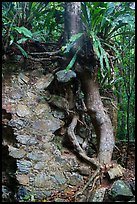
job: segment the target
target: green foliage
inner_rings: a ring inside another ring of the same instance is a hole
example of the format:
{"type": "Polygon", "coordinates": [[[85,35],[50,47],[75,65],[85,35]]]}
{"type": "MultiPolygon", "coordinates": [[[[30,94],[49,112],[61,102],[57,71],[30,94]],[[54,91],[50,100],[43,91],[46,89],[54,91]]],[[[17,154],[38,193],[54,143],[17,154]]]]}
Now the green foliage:
{"type": "Polygon", "coordinates": [[[77,55],[78,51],[79,53],[80,47],[76,52],[74,56],[73,57],[70,62],[65,69],[67,71],[69,71],[73,66],[76,60],[77,55]]]}
{"type": "Polygon", "coordinates": [[[135,17],[133,13],[133,8],[131,8],[130,3],[112,2],[83,2],[82,5],[82,17],[83,21],[85,24],[85,28],[87,33],[91,39],[91,41],[93,45],[94,52],[95,52],[100,62],[100,66],[101,70],[99,72],[100,77],[99,77],[101,81],[99,82],[101,83],[103,79],[106,74],[106,68],[108,73],[109,81],[112,79],[110,62],[109,57],[110,53],[109,55],[110,50],[113,50],[113,55],[116,59],[120,59],[119,45],[121,45],[117,43],[117,39],[116,36],[123,35],[128,33],[133,34],[135,25],[134,22],[135,21],[135,17]],[[127,28],[124,30],[120,30],[124,27],[127,28]],[[130,25],[131,29],[127,29],[130,25]]]}
{"type": "Polygon", "coordinates": [[[32,34],[33,32],[33,39],[42,42],[42,41],[46,42],[47,41],[58,40],[62,31],[62,29],[63,21],[58,19],[63,19],[61,17],[64,11],[64,9],[62,5],[62,2],[2,2],[2,22],[3,26],[2,31],[2,41],[3,49],[5,52],[8,48],[13,42],[13,41],[18,44],[19,42],[19,44],[26,41],[27,40],[24,36],[30,38],[32,38],[32,34]],[[22,38],[21,34],[23,34],[22,38]]]}
{"type": "Polygon", "coordinates": [[[106,67],[108,70],[109,71],[110,69],[109,62],[106,51],[104,49],[102,45],[101,46],[101,42],[100,40],[95,33],[91,31],[90,33],[93,41],[93,47],[94,51],[99,59],[100,61],[101,68],[104,70],[104,64],[103,60],[105,61],[106,67]]]}
{"type": "MultiPolygon", "coordinates": [[[[9,45],[13,45],[11,44],[13,43],[18,47],[22,54],[26,57],[28,56],[27,52],[18,44],[20,44],[24,43],[29,40],[33,40],[33,41],[37,40],[36,36],[36,32],[34,33],[33,33],[29,30],[23,26],[19,27],[17,27],[11,28],[14,30],[14,34],[19,34],[17,33],[22,34],[21,37],[21,39],[17,40],[17,44],[15,41],[14,43],[14,38],[12,34],[10,34],[10,38],[11,38],[9,45]]],[[[39,32],[37,32],[37,37],[40,35],[42,34],[39,32]]]]}
{"type": "Polygon", "coordinates": [[[29,37],[27,38],[32,38],[32,34],[31,31],[30,31],[26,28],[23,26],[19,27],[15,27],[14,29],[17,31],[19,32],[17,33],[24,34],[24,36],[29,37]]]}
{"type": "Polygon", "coordinates": [[[16,43],[14,43],[19,49],[21,52],[23,56],[27,58],[28,56],[27,52],[19,45],[16,43]]]}
{"type": "Polygon", "coordinates": [[[128,139],[129,136],[129,140],[134,140],[135,138],[135,56],[134,52],[135,44],[135,36],[130,34],[129,33],[126,37],[124,36],[119,36],[119,40],[122,42],[121,45],[122,52],[122,57],[121,61],[118,65],[117,77],[120,76],[122,77],[121,83],[116,85],[118,100],[119,98],[119,103],[118,122],[118,138],[128,139]],[[123,131],[123,135],[122,137],[121,130],[121,126],[123,131]]]}
{"type": "Polygon", "coordinates": [[[24,201],[26,201],[30,199],[30,195],[25,195],[23,198],[24,201]]]}

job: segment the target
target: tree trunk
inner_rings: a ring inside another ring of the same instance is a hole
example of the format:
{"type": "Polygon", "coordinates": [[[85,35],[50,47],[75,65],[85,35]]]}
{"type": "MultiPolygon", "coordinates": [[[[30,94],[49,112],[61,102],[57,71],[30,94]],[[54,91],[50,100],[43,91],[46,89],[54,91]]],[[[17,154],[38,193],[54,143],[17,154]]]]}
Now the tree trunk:
{"type": "MultiPolygon", "coordinates": [[[[89,63],[91,67],[87,67],[87,69],[84,66],[79,63],[83,71],[81,72],[78,67],[76,68],[81,79],[82,88],[85,96],[85,103],[89,114],[90,114],[91,118],[98,140],[98,158],[100,163],[103,164],[109,164],[111,161],[114,145],[114,141],[113,128],[110,119],[103,106],[99,92],[99,88],[95,77],[97,70],[92,69],[93,73],[91,78],[91,71],[86,71],[91,69],[92,65],[95,61],[91,55],[90,59],[93,63],[89,63]]],[[[81,10],[81,2],[66,2],[65,7],[65,37],[67,42],[71,36],[78,33],[82,32],[81,10]]],[[[72,53],[77,51],[77,48],[81,45],[82,47],[83,42],[81,37],[80,39],[73,48],[73,49],[72,53]]],[[[86,55],[88,53],[85,53],[85,57],[86,55]]]]}
{"type": "Polygon", "coordinates": [[[90,114],[92,123],[94,127],[98,142],[98,158],[100,163],[103,164],[109,164],[111,161],[114,145],[115,144],[114,139],[113,129],[111,121],[103,106],[99,92],[99,88],[95,77],[86,71],[84,71],[81,76],[82,76],[81,79],[82,87],[85,97],[85,102],[87,109],[88,113],[90,114]]]}
{"type": "Polygon", "coordinates": [[[80,15],[81,17],[81,2],[66,2],[65,5],[65,23],[64,27],[65,35],[65,41],[68,42],[68,41],[73,35],[78,33],[82,31],[82,25],[80,15]]]}

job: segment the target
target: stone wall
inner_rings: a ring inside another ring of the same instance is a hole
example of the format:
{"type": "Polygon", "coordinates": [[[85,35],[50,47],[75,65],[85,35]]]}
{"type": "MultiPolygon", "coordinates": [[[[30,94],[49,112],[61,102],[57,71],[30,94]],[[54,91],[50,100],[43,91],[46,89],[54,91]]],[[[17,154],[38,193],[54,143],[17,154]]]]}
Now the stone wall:
{"type": "MultiPolygon", "coordinates": [[[[14,130],[14,135],[17,141],[13,144],[11,144],[7,141],[5,144],[5,138],[3,138],[3,145],[8,146],[9,155],[16,159],[17,170],[16,171],[16,178],[20,185],[24,187],[27,192],[31,192],[35,197],[48,196],[56,189],[64,189],[69,186],[73,186],[78,185],[84,181],[82,175],[75,171],[80,163],[74,154],[70,152],[64,147],[59,148],[55,142],[55,137],[61,141],[62,139],[63,136],[58,136],[54,134],[56,130],[60,129],[64,124],[63,117],[64,119],[64,112],[56,110],[50,107],[49,103],[43,98],[45,91],[50,84],[54,78],[52,74],[44,75],[39,70],[34,70],[29,72],[19,72],[11,74],[7,77],[3,78],[2,85],[2,109],[7,111],[6,112],[11,114],[13,118],[8,121],[8,125],[14,130]]],[[[62,144],[60,141],[60,146],[62,144]]]]}

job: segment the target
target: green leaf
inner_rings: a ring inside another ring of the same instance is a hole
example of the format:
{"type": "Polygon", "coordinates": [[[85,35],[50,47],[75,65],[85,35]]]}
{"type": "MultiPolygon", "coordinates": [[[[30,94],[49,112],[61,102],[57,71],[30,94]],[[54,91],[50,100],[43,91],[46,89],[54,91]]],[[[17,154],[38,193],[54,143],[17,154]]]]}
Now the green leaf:
{"type": "Polygon", "coordinates": [[[11,40],[10,41],[9,45],[10,45],[14,42],[14,38],[13,35],[10,35],[11,40]]]}
{"type": "Polygon", "coordinates": [[[31,195],[25,195],[23,198],[23,200],[29,200],[30,196],[31,195]]]}
{"type": "Polygon", "coordinates": [[[114,2],[109,2],[108,5],[108,7],[106,11],[106,15],[110,15],[114,12],[115,6],[114,2]]]}
{"type": "Polygon", "coordinates": [[[18,39],[17,43],[20,44],[27,41],[29,39],[27,38],[23,38],[19,40],[18,39]]]}
{"type": "Polygon", "coordinates": [[[20,50],[23,55],[23,56],[28,57],[28,55],[26,51],[19,45],[16,43],[14,43],[20,50]]]}
{"type": "Polygon", "coordinates": [[[20,34],[24,34],[24,36],[31,38],[32,38],[33,34],[32,35],[31,31],[26,28],[22,26],[23,27],[15,27],[15,31],[16,29],[20,34]]]}
{"type": "MultiPolygon", "coordinates": [[[[123,80],[123,78],[121,77],[117,78],[113,81],[114,84],[118,83],[118,82],[123,80]]],[[[111,81],[111,83],[112,83],[112,82],[111,81]]]]}
{"type": "Polygon", "coordinates": [[[86,26],[90,26],[90,22],[88,10],[89,10],[86,4],[86,2],[83,2],[81,9],[82,8],[83,19],[84,17],[85,23],[88,25],[86,26]]]}
{"type": "MultiPolygon", "coordinates": [[[[69,43],[66,44],[66,50],[65,49],[64,53],[68,53],[73,46],[76,42],[83,34],[84,33],[79,33],[74,35],[70,38],[69,43]]],[[[64,45],[62,49],[64,49],[65,47],[64,45]]]]}
{"type": "Polygon", "coordinates": [[[101,82],[101,86],[103,86],[106,82],[108,78],[108,73],[106,73],[101,82]]]}
{"type": "Polygon", "coordinates": [[[77,54],[80,49],[81,48],[79,48],[73,57],[68,65],[65,70],[68,71],[72,68],[76,60],[77,54]]]}
{"type": "Polygon", "coordinates": [[[75,34],[72,36],[71,37],[69,41],[72,42],[73,42],[79,39],[83,34],[84,33],[77,33],[79,34],[75,34]]]}
{"type": "Polygon", "coordinates": [[[91,32],[91,34],[93,41],[93,48],[98,57],[100,61],[101,68],[104,69],[104,65],[103,60],[105,60],[106,67],[108,70],[109,72],[110,70],[109,62],[106,51],[104,49],[101,44],[100,40],[94,32],[91,32]]]}

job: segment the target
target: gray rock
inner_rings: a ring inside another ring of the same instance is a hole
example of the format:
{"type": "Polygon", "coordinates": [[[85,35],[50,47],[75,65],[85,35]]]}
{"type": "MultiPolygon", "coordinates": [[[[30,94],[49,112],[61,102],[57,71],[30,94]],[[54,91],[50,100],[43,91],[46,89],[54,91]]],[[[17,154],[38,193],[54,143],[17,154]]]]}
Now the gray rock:
{"type": "Polygon", "coordinates": [[[129,186],[122,180],[118,180],[114,182],[109,192],[110,198],[114,200],[121,201],[121,200],[126,201],[130,200],[133,196],[133,194],[129,186]]]}
{"type": "Polygon", "coordinates": [[[64,98],[60,96],[56,95],[51,95],[51,97],[48,101],[49,103],[61,109],[61,110],[65,110],[69,109],[69,105],[68,101],[64,98]]]}
{"type": "Polygon", "coordinates": [[[68,172],[65,172],[65,174],[68,180],[68,183],[73,186],[75,186],[75,185],[83,180],[83,177],[77,173],[72,173],[72,174],[68,172]]]}
{"type": "Polygon", "coordinates": [[[21,129],[30,125],[30,124],[29,120],[25,118],[26,119],[23,118],[21,119],[15,119],[17,120],[11,119],[8,123],[8,125],[13,127],[14,129],[14,127],[20,130],[21,129]]]}
{"type": "Polygon", "coordinates": [[[20,90],[16,90],[16,92],[13,91],[11,97],[12,99],[16,100],[17,99],[18,100],[23,97],[23,95],[20,90]],[[18,92],[17,93],[17,91],[18,91],[18,92]]]}
{"type": "Polygon", "coordinates": [[[48,75],[44,76],[37,80],[36,84],[35,82],[35,87],[40,90],[43,89],[47,88],[53,80],[54,79],[54,75],[52,74],[46,74],[48,75]]]}
{"type": "Polygon", "coordinates": [[[17,107],[17,111],[16,112],[18,116],[23,117],[24,117],[31,114],[31,112],[29,108],[25,105],[22,104],[18,104],[17,107]]]}
{"type": "Polygon", "coordinates": [[[94,193],[92,193],[94,194],[90,196],[88,200],[88,202],[103,202],[106,190],[106,188],[105,187],[101,187],[101,188],[96,189],[94,193]]]}
{"type": "Polygon", "coordinates": [[[49,105],[47,105],[49,104],[45,102],[44,104],[38,104],[34,110],[34,113],[35,111],[36,115],[40,115],[45,112],[47,112],[45,111],[51,112],[51,109],[49,105]]]}
{"type": "Polygon", "coordinates": [[[110,169],[107,173],[109,176],[109,177],[111,180],[117,178],[122,177],[124,172],[123,167],[120,165],[115,165],[114,167],[110,169]]]}
{"type": "Polygon", "coordinates": [[[57,79],[59,82],[67,82],[71,80],[72,78],[76,78],[76,73],[75,72],[71,70],[67,71],[66,70],[63,70],[59,71],[56,73],[57,79]]]}
{"type": "Polygon", "coordinates": [[[42,187],[40,188],[45,187],[47,187],[45,186],[49,184],[48,183],[49,177],[44,173],[39,173],[39,175],[38,173],[36,177],[35,175],[34,186],[36,187],[40,187],[38,188],[42,187]]]}
{"type": "Polygon", "coordinates": [[[32,160],[37,161],[45,161],[49,159],[49,155],[45,152],[43,152],[39,150],[35,150],[32,152],[27,154],[27,157],[32,160]]]}
{"type": "Polygon", "coordinates": [[[42,119],[44,120],[39,120],[35,121],[32,125],[33,125],[33,129],[34,129],[38,130],[46,132],[44,131],[46,130],[47,132],[51,132],[53,133],[57,130],[64,125],[64,122],[56,118],[52,117],[51,118],[46,120],[42,119]]]}
{"type": "Polygon", "coordinates": [[[26,76],[24,75],[26,74],[20,73],[18,77],[19,84],[20,82],[21,84],[26,83],[26,85],[29,81],[29,78],[26,76]]]}
{"type": "Polygon", "coordinates": [[[65,117],[65,116],[64,112],[56,110],[54,111],[52,111],[52,113],[55,118],[64,119],[65,117]]]}
{"type": "Polygon", "coordinates": [[[21,174],[17,174],[16,177],[19,183],[20,184],[25,186],[29,186],[29,174],[27,175],[23,174],[19,175],[21,174]]]}
{"type": "MultiPolygon", "coordinates": [[[[41,200],[42,199],[41,195],[44,197],[49,195],[57,189],[60,190],[64,189],[69,183],[75,186],[82,181],[83,183],[83,176],[79,175],[76,171],[73,171],[73,168],[78,166],[78,162],[76,158],[73,154],[69,154],[65,153],[65,148],[62,146],[60,146],[60,151],[57,145],[53,139],[57,136],[53,134],[55,131],[61,128],[61,134],[64,135],[63,131],[64,122],[60,119],[64,119],[65,113],[69,107],[68,101],[63,97],[56,95],[51,95],[46,89],[50,84],[54,78],[52,74],[44,76],[41,72],[37,74],[31,71],[20,74],[16,73],[14,80],[9,86],[9,81],[5,88],[8,92],[3,91],[5,95],[4,102],[5,107],[6,105],[6,110],[12,111],[13,115],[12,119],[9,121],[9,125],[14,129],[14,135],[16,138],[15,144],[18,148],[13,147],[9,148],[9,155],[15,157],[17,166],[16,177],[17,181],[27,189],[32,192],[34,196],[37,194],[41,200]],[[69,172],[71,174],[64,175],[69,172]],[[11,96],[13,92],[13,97],[11,96]]],[[[24,188],[20,191],[24,192],[24,188]]],[[[58,199],[55,201],[58,202],[58,199]]]]}
{"type": "Polygon", "coordinates": [[[47,135],[42,136],[38,136],[39,146],[38,144],[39,148],[44,149],[50,148],[49,149],[51,148],[50,142],[52,142],[55,135],[51,134],[50,135],[50,131],[48,135],[48,132],[47,135]],[[41,141],[43,142],[40,142],[41,141]]]}
{"type": "Polygon", "coordinates": [[[30,91],[27,92],[28,99],[29,99],[33,101],[35,101],[37,99],[37,95],[36,95],[30,91]]]}
{"type": "Polygon", "coordinates": [[[14,158],[23,158],[25,156],[26,152],[22,149],[18,149],[11,146],[9,146],[9,155],[13,157],[14,158]]]}
{"type": "Polygon", "coordinates": [[[47,191],[47,189],[44,193],[45,196],[49,197],[52,193],[52,191],[47,191]]]}
{"type": "Polygon", "coordinates": [[[81,166],[80,167],[79,166],[77,170],[81,175],[88,176],[91,174],[91,169],[87,166],[81,166]]]}
{"type": "Polygon", "coordinates": [[[53,201],[56,202],[67,202],[65,199],[57,198],[53,201]]]}
{"type": "Polygon", "coordinates": [[[30,161],[24,160],[17,160],[17,166],[19,171],[23,173],[28,173],[29,172],[31,167],[32,167],[32,163],[30,161]]]}
{"type": "Polygon", "coordinates": [[[65,183],[66,181],[66,180],[63,175],[59,174],[61,175],[58,174],[56,174],[53,176],[57,182],[61,185],[65,183]]]}
{"type": "Polygon", "coordinates": [[[55,161],[61,164],[64,164],[65,166],[66,160],[57,155],[55,155],[55,161]]]}
{"type": "Polygon", "coordinates": [[[44,168],[45,164],[44,162],[37,162],[37,163],[34,167],[34,169],[40,170],[44,168]]]}
{"type": "Polygon", "coordinates": [[[85,195],[79,195],[78,197],[78,201],[75,202],[86,202],[87,199],[85,195]]]}
{"type": "Polygon", "coordinates": [[[18,135],[16,138],[18,142],[20,142],[22,144],[33,145],[38,143],[36,136],[22,135],[18,135]]]}

